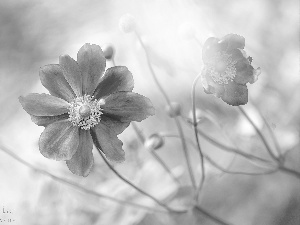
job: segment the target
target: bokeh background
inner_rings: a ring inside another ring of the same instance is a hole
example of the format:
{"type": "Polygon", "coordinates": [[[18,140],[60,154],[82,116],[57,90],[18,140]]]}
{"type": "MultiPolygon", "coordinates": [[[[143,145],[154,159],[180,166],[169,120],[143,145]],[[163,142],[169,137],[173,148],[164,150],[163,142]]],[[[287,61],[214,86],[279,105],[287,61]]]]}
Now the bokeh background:
{"type": "MultiPolygon", "coordinates": [[[[134,34],[123,34],[119,28],[119,17],[130,12],[136,19],[142,39],[149,48],[150,58],[159,79],[172,100],[181,104],[183,115],[187,117],[191,108],[190,93],[193,80],[202,69],[201,44],[210,36],[221,37],[229,33],[235,33],[246,37],[246,52],[253,57],[253,67],[261,67],[262,72],[257,82],[248,86],[250,102],[245,108],[261,129],[268,133],[259,114],[264,115],[273,130],[282,150],[286,155],[286,162],[289,167],[300,169],[299,129],[300,119],[299,34],[299,0],[232,0],[228,1],[172,0],[109,0],[23,1],[11,1],[5,0],[0,3],[0,141],[25,160],[40,168],[105,194],[151,206],[155,204],[118,180],[107,168],[95,151],[95,166],[88,178],[79,178],[69,172],[64,162],[58,162],[44,158],[38,151],[38,138],[43,129],[34,124],[18,102],[18,96],[33,92],[47,92],[39,81],[38,73],[40,66],[58,63],[58,55],[67,54],[76,59],[77,50],[85,43],[103,44],[111,43],[116,49],[115,61],[117,65],[127,66],[134,76],[135,91],[150,98],[156,109],[156,115],[138,124],[146,136],[160,132],[177,134],[174,123],[165,112],[166,104],[151,77],[143,50],[134,34]],[[187,38],[192,29],[195,38],[187,38]]],[[[190,221],[159,215],[154,215],[143,210],[110,202],[75,190],[24,166],[0,150],[0,219],[11,219],[16,220],[7,224],[84,225],[133,224],[147,225],[158,224],[194,224],[190,221]],[[9,210],[12,214],[4,214],[3,210],[9,210]]],[[[239,225],[300,225],[300,180],[282,173],[263,176],[246,176],[225,174],[206,164],[207,178],[201,199],[201,205],[222,218],[239,225]]],[[[219,127],[204,119],[200,126],[206,132],[223,142],[264,157],[269,157],[252,128],[241,116],[237,109],[210,95],[206,95],[199,83],[197,90],[197,107],[216,116],[219,127]]],[[[115,167],[138,185],[162,200],[172,199],[179,189],[136,138],[134,130],[130,127],[118,137],[123,141],[126,154],[126,162],[115,167]]],[[[157,153],[162,157],[184,185],[190,185],[179,140],[175,138],[165,139],[165,144],[157,153]]],[[[236,170],[261,171],[258,167],[234,155],[225,153],[201,139],[202,149],[218,163],[236,170]]],[[[190,149],[194,172],[199,180],[200,172],[197,152],[190,149]]],[[[194,139],[191,129],[183,124],[186,137],[194,139]]],[[[202,224],[215,224],[204,217],[198,217],[202,224]]],[[[109,61],[107,67],[113,66],[109,61]]]]}

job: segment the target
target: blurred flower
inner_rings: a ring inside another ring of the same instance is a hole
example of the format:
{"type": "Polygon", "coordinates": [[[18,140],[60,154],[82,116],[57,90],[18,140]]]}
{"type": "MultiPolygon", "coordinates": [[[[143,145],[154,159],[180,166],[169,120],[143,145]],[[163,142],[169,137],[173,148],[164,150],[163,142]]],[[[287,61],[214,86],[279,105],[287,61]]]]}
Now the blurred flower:
{"type": "Polygon", "coordinates": [[[150,150],[156,150],[160,148],[164,145],[164,141],[165,142],[163,137],[159,134],[153,134],[147,139],[146,140],[144,144],[145,148],[149,149],[150,150]]]}
{"type": "Polygon", "coordinates": [[[185,24],[181,24],[178,30],[179,35],[182,39],[187,40],[194,38],[195,38],[196,30],[195,32],[195,27],[190,23],[183,23],[185,24]]]}
{"type": "Polygon", "coordinates": [[[166,107],[166,111],[168,115],[172,118],[173,118],[180,115],[181,113],[181,107],[179,103],[175,102],[171,102],[169,106],[168,104],[166,107]]]}
{"type": "Polygon", "coordinates": [[[65,160],[70,171],[77,175],[84,176],[88,175],[93,165],[93,157],[92,153],[93,143],[99,143],[101,150],[109,160],[120,162],[125,160],[125,154],[122,148],[122,143],[116,136],[123,132],[129,125],[131,121],[141,121],[149,116],[154,114],[154,109],[150,100],[141,95],[132,92],[134,85],[133,77],[128,69],[122,66],[118,66],[107,69],[105,73],[106,60],[100,46],[94,45],[86,44],[80,48],[77,57],[77,62],[68,55],[59,56],[59,64],[47,65],[40,69],[40,78],[43,86],[47,88],[51,95],[47,94],[39,94],[33,93],[19,99],[25,111],[30,114],[32,121],[40,126],[46,127],[39,139],[39,147],[41,154],[48,158],[56,160],[65,160]]]}
{"type": "Polygon", "coordinates": [[[251,64],[252,58],[247,56],[245,50],[244,52],[245,41],[244,37],[234,34],[229,34],[220,39],[212,37],[206,40],[204,45],[202,54],[204,65],[202,73],[202,80],[204,91],[208,94],[213,94],[217,97],[221,97],[222,100],[228,104],[233,106],[244,105],[248,103],[248,90],[246,85],[248,82],[252,84],[257,80],[260,73],[260,68],[254,69],[251,64]]]}
{"type": "Polygon", "coordinates": [[[129,33],[135,31],[136,27],[136,21],[134,17],[130,14],[126,14],[122,16],[119,21],[119,27],[121,31],[125,33],[129,33]]]}
{"type": "Polygon", "coordinates": [[[103,51],[104,55],[104,57],[108,60],[112,60],[114,56],[115,52],[115,51],[114,47],[110,44],[105,44],[107,45],[104,45],[101,47],[103,51]]]}

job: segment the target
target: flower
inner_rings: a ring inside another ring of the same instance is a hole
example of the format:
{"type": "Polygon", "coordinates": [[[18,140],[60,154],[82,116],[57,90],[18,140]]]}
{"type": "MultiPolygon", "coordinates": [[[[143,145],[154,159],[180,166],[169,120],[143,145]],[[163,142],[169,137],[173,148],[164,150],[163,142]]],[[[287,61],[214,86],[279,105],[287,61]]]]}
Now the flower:
{"type": "Polygon", "coordinates": [[[126,33],[130,33],[135,31],[137,26],[135,17],[132,15],[128,13],[124,15],[119,19],[119,27],[122,32],[126,33]]]}
{"type": "Polygon", "coordinates": [[[93,144],[97,143],[100,149],[108,159],[117,162],[121,162],[125,160],[125,154],[122,148],[122,143],[116,136],[123,132],[129,125],[131,121],[141,121],[151,115],[154,115],[154,109],[150,100],[143,96],[132,92],[134,85],[133,77],[129,70],[123,66],[117,66],[109,68],[105,72],[106,61],[100,46],[92,44],[86,44],[80,48],[77,57],[77,62],[68,55],[59,56],[59,64],[47,65],[40,69],[40,79],[43,86],[49,90],[50,94],[39,94],[33,93],[19,99],[24,110],[30,115],[33,122],[40,126],[46,127],[39,139],[39,149],[42,155],[48,158],[56,160],[65,160],[69,170],[75,174],[82,176],[87,176],[93,165],[93,153],[92,155],[93,144]]]}
{"type": "Polygon", "coordinates": [[[202,55],[204,66],[201,76],[204,90],[207,94],[213,94],[221,99],[228,104],[233,106],[244,105],[248,103],[248,90],[246,85],[248,82],[252,84],[256,81],[260,72],[260,68],[254,69],[251,64],[252,62],[252,57],[248,57],[243,49],[245,46],[245,41],[244,37],[234,34],[229,34],[220,39],[214,37],[208,38],[204,44],[202,55]]]}

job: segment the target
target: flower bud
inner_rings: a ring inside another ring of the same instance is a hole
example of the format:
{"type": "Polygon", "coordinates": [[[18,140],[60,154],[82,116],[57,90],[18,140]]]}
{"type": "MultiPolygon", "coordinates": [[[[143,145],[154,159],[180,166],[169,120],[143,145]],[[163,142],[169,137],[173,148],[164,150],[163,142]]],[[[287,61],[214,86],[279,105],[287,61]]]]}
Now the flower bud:
{"type": "Polygon", "coordinates": [[[135,31],[136,27],[136,21],[134,17],[130,14],[126,14],[122,16],[119,21],[119,27],[121,31],[125,33],[129,33],[135,31]]]}
{"type": "Polygon", "coordinates": [[[172,118],[173,118],[180,115],[181,113],[181,107],[179,103],[175,102],[171,102],[171,104],[165,107],[167,108],[165,109],[168,115],[172,118]]]}
{"type": "Polygon", "coordinates": [[[107,60],[112,60],[114,56],[115,52],[115,51],[114,47],[110,44],[107,44],[101,47],[103,51],[104,55],[107,60]]]}
{"type": "Polygon", "coordinates": [[[144,144],[145,148],[149,150],[156,150],[160,148],[164,145],[164,138],[159,134],[153,134],[148,138],[147,138],[144,144]]]}

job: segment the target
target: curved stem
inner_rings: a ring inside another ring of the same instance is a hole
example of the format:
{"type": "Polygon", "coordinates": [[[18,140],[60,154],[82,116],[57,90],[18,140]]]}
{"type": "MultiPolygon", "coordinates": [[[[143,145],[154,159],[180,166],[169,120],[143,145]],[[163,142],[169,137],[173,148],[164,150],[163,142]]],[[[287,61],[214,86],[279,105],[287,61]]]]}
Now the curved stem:
{"type": "Polygon", "coordinates": [[[300,172],[287,168],[283,166],[279,166],[279,170],[285,173],[295,177],[299,179],[300,179],[300,172]]]}
{"type": "Polygon", "coordinates": [[[198,199],[200,193],[203,187],[205,179],[205,173],[204,162],[204,158],[203,153],[201,149],[198,135],[197,128],[196,114],[195,97],[195,89],[197,82],[201,76],[201,74],[199,74],[195,79],[192,86],[191,99],[192,97],[192,107],[193,121],[193,125],[195,136],[196,141],[197,145],[197,148],[199,152],[201,165],[201,170],[202,172],[200,182],[197,189],[196,195],[196,199],[198,199]]]}
{"type": "Polygon", "coordinates": [[[227,222],[220,218],[208,212],[198,205],[196,205],[195,208],[204,215],[210,219],[218,224],[223,225],[232,225],[232,224],[227,222]]]}
{"type": "Polygon", "coordinates": [[[86,188],[71,181],[54,175],[44,170],[38,168],[27,162],[15,154],[13,151],[6,147],[1,144],[0,145],[0,149],[8,155],[17,161],[29,168],[37,172],[49,177],[54,180],[58,182],[63,184],[68,185],[85,193],[97,197],[106,199],[117,203],[135,207],[140,208],[154,212],[157,212],[166,213],[168,212],[164,210],[160,210],[156,209],[146,206],[124,200],[119,199],[102,194],[86,188]]]}
{"type": "Polygon", "coordinates": [[[106,158],[104,154],[100,149],[100,145],[98,140],[97,137],[93,131],[91,131],[91,134],[93,138],[96,148],[106,164],[113,172],[114,174],[127,184],[135,189],[142,194],[150,198],[158,204],[169,211],[169,212],[173,212],[180,213],[186,212],[186,210],[180,211],[175,210],[171,208],[162,202],[146,192],[141,189],[135,185],[127,179],[120,174],[110,163],[106,158]]]}
{"type": "MultiPolygon", "coordinates": [[[[181,185],[180,182],[174,175],[171,171],[166,164],[159,156],[155,151],[151,150],[150,152],[153,157],[165,170],[175,182],[179,185],[181,185]]],[[[135,123],[136,122],[131,122],[132,124],[132,126],[141,143],[144,144],[145,140],[145,138],[141,131],[135,123]]]]}
{"type": "MultiPolygon", "coordinates": [[[[169,107],[173,107],[171,105],[171,102],[167,94],[163,88],[158,80],[156,75],[150,62],[150,58],[146,47],[141,39],[140,35],[139,35],[136,30],[135,33],[139,42],[144,50],[146,57],[147,64],[149,68],[151,74],[153,78],[156,85],[164,97],[169,107]]],[[[190,161],[186,143],[183,132],[182,127],[179,120],[175,117],[174,119],[180,136],[183,150],[185,158],[189,173],[192,184],[194,188],[195,190],[196,188],[196,184],[193,172],[190,161]]]]}
{"type": "Polygon", "coordinates": [[[275,156],[270,147],[265,138],[261,132],[251,119],[243,109],[241,106],[238,106],[238,107],[241,112],[246,118],[250,123],[256,131],[260,138],[264,144],[269,154],[274,160],[279,161],[277,157],[275,156]]]}
{"type": "MultiPolygon", "coordinates": [[[[209,155],[204,154],[204,158],[213,166],[221,171],[225,173],[231,174],[244,175],[262,175],[274,173],[280,170],[279,169],[279,168],[274,169],[258,173],[254,172],[250,172],[236,171],[232,171],[225,168],[224,168],[218,164],[212,159],[208,156],[209,155]]],[[[172,137],[179,138],[179,136],[177,135],[169,134],[165,134],[161,136],[168,137],[172,137]]],[[[191,141],[193,140],[187,139],[190,144],[192,145],[195,150],[197,150],[197,146],[191,141]]]]}

